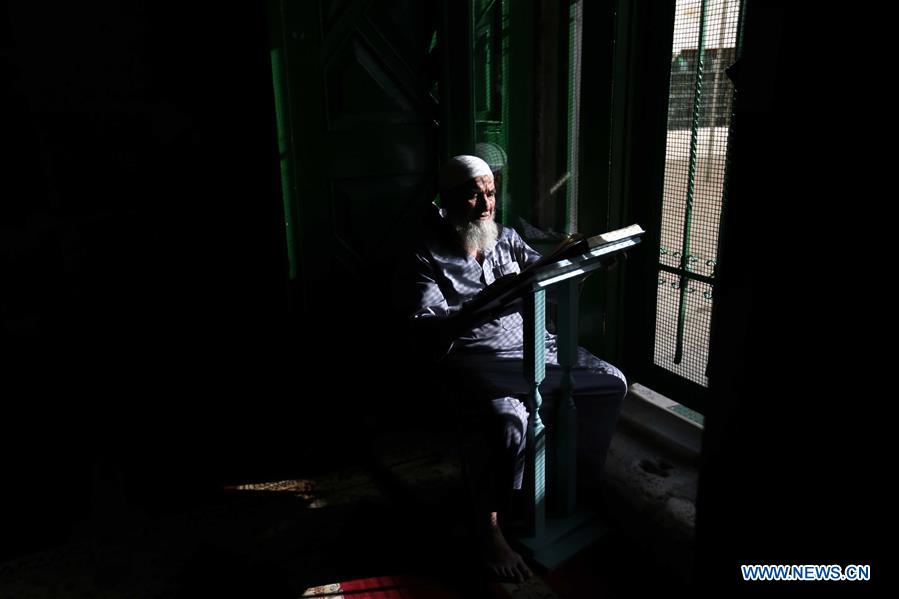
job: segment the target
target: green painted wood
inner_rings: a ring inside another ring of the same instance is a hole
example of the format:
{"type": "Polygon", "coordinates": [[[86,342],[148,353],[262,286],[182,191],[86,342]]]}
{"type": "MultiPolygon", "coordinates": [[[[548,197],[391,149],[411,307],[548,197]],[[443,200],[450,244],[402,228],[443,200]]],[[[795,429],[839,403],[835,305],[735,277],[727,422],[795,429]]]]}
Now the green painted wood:
{"type": "Polygon", "coordinates": [[[298,229],[295,187],[293,174],[292,147],[287,111],[287,103],[285,98],[286,86],[283,80],[283,47],[279,46],[270,50],[273,80],[278,147],[284,215],[289,266],[289,279],[296,279],[299,260],[297,235],[298,229]]]}
{"type": "Polygon", "coordinates": [[[525,347],[524,348],[523,375],[530,389],[526,406],[530,414],[527,429],[524,490],[527,501],[526,528],[530,536],[540,537],[544,532],[546,521],[546,459],[545,428],[539,413],[543,401],[538,387],[545,377],[545,292],[541,289],[525,296],[523,310],[525,347]]]}
{"type": "Polygon", "coordinates": [[[509,53],[509,0],[471,0],[473,26],[473,79],[475,126],[475,142],[495,144],[506,154],[505,166],[496,178],[498,218],[503,225],[510,224],[509,211],[508,173],[510,88],[509,53]]]}
{"type": "Polygon", "coordinates": [[[577,359],[579,297],[580,283],[586,275],[600,268],[611,256],[633,247],[641,240],[631,238],[597,248],[580,257],[560,262],[554,267],[536,275],[530,293],[523,298],[524,344],[523,375],[530,390],[527,400],[529,415],[523,487],[526,500],[526,535],[515,540],[531,558],[548,568],[554,567],[599,538],[604,528],[590,511],[577,509],[577,411],[572,397],[573,381],[571,370],[577,359]],[[559,362],[565,372],[562,379],[562,396],[558,398],[550,425],[544,425],[539,413],[542,402],[539,385],[545,377],[545,292],[550,289],[556,289],[559,362]]]}
{"type": "Polygon", "coordinates": [[[607,535],[609,526],[593,512],[586,510],[577,510],[566,516],[549,518],[543,535],[538,537],[534,536],[520,537],[514,540],[515,548],[530,560],[537,563],[548,571],[553,570],[570,558],[607,535]]]}

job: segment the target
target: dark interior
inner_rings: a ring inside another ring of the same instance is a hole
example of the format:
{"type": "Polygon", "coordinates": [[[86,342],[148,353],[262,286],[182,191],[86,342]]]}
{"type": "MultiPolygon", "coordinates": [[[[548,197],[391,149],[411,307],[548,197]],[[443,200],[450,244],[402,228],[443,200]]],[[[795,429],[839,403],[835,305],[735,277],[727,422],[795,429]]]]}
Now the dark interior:
{"type": "MultiPolygon", "coordinates": [[[[433,193],[437,165],[465,144],[465,81],[456,75],[466,55],[451,34],[465,23],[448,2],[248,3],[205,5],[140,2],[46,3],[10,1],[0,16],[2,179],[2,438],[4,510],[0,514],[0,564],[90,535],[110,504],[153,521],[223,504],[222,486],[244,482],[315,477],[350,467],[371,467],[372,447],[399,431],[450,431],[425,374],[413,367],[390,306],[390,272],[433,193]],[[290,279],[271,61],[271,6],[282,6],[294,62],[297,200],[300,207],[299,274],[290,279]],[[396,88],[374,86],[358,68],[379,69],[359,56],[392,57],[378,45],[389,42],[411,70],[396,88]],[[445,33],[440,62],[428,51],[434,29],[445,33]],[[441,80],[440,103],[427,99],[423,85],[441,80]]],[[[689,593],[771,590],[738,582],[732,563],[871,564],[877,579],[885,566],[879,543],[878,409],[888,402],[888,387],[876,385],[889,351],[865,352],[887,324],[884,295],[871,289],[864,273],[886,233],[872,163],[855,136],[872,128],[844,125],[865,91],[842,77],[845,54],[824,52],[829,25],[850,29],[838,7],[778,7],[751,1],[746,18],[744,59],[734,73],[738,99],[721,271],[697,502],[696,566],[689,593]],[[873,235],[842,234],[875,223],[873,235]]],[[[359,541],[337,567],[309,564],[295,577],[244,550],[211,544],[180,571],[181,590],[262,589],[260,596],[291,594],[290,578],[321,585],[335,578],[414,570],[425,560],[413,551],[386,554],[377,549],[416,531],[387,528],[380,512],[360,510],[342,524],[359,541]]],[[[624,529],[586,563],[598,573],[597,587],[569,589],[567,596],[631,596],[631,589],[666,589],[664,568],[644,564],[624,529]]],[[[581,126],[602,128],[610,113],[601,96],[613,74],[602,57],[612,50],[614,3],[585,1],[585,57],[597,60],[581,91],[595,109],[581,126]]],[[[601,170],[607,133],[583,142],[582,172],[601,170]]],[[[396,489],[395,522],[434,517],[396,489]]],[[[275,501],[264,509],[290,520],[292,507],[275,501]]],[[[603,190],[603,181],[585,176],[582,192],[603,190]]],[[[453,508],[452,494],[425,505],[453,508]]],[[[457,555],[450,541],[430,550],[457,555]]],[[[632,330],[621,324],[617,344],[632,330]]]]}

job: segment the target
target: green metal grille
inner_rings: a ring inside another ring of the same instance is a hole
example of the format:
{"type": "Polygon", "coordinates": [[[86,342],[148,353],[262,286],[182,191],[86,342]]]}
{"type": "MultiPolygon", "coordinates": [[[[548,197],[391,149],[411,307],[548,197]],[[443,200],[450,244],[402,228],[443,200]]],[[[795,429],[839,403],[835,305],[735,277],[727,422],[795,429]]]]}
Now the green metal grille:
{"type": "Polygon", "coordinates": [[[724,205],[727,150],[733,88],[724,71],[736,58],[741,0],[677,0],[672,53],[660,246],[654,360],[656,365],[703,386],[707,386],[708,341],[716,275],[719,222],[724,205]]]}

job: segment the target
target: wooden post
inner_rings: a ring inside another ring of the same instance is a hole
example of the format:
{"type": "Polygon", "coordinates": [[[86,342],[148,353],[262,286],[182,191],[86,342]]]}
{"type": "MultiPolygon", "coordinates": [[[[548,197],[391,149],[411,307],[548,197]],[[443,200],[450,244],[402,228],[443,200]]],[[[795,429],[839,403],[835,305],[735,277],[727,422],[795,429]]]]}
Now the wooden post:
{"type": "Polygon", "coordinates": [[[539,412],[542,402],[539,387],[545,376],[545,291],[541,289],[525,296],[524,301],[524,362],[523,373],[530,389],[527,400],[529,415],[526,444],[525,471],[525,485],[524,490],[527,503],[527,534],[538,538],[545,532],[546,518],[545,502],[546,498],[545,442],[544,427],[539,412]]]}

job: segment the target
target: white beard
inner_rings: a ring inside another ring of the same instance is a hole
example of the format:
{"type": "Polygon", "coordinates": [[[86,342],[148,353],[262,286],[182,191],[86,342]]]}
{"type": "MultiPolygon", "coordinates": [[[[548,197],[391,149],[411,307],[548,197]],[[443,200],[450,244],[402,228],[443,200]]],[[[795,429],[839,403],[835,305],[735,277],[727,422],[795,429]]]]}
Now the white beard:
{"type": "Polygon", "coordinates": [[[492,219],[487,221],[470,222],[460,225],[456,225],[455,228],[467,252],[477,251],[483,253],[493,249],[496,244],[498,236],[498,227],[492,219]]]}

